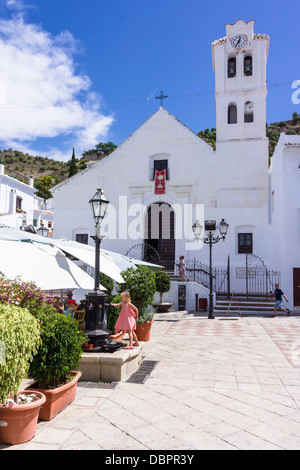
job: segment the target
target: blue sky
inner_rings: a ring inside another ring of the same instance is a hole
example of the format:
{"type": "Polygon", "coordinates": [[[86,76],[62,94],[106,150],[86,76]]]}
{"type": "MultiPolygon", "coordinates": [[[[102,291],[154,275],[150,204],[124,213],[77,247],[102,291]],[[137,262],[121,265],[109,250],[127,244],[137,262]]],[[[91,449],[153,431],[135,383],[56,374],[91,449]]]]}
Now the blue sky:
{"type": "Polygon", "coordinates": [[[268,63],[268,75],[267,122],[289,119],[294,111],[300,112],[300,105],[292,104],[292,85],[270,86],[300,79],[298,34],[300,6],[298,1],[289,1],[286,7],[281,2],[267,1],[238,2],[234,1],[168,0],[0,0],[0,53],[1,57],[0,88],[6,88],[0,104],[0,148],[14,148],[55,159],[68,160],[74,145],[77,155],[101,141],[112,141],[118,145],[140,126],[159,106],[159,101],[154,99],[162,90],[170,97],[163,102],[166,109],[195,132],[215,126],[214,76],[211,53],[211,42],[225,35],[225,23],[234,23],[240,18],[246,21],[255,20],[254,32],[269,34],[271,39],[268,63]]]}

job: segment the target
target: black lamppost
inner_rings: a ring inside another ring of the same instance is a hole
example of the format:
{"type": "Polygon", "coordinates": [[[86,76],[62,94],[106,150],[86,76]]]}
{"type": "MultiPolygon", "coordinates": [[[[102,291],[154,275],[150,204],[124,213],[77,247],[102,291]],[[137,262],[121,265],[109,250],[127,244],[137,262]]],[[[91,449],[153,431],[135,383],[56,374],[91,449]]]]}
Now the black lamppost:
{"type": "Polygon", "coordinates": [[[96,230],[96,234],[92,237],[95,242],[95,260],[94,283],[94,291],[86,295],[86,313],[85,332],[89,337],[91,343],[95,344],[96,348],[94,348],[96,352],[100,349],[108,350],[112,349],[109,337],[110,332],[107,328],[107,295],[100,290],[100,246],[103,238],[100,233],[101,223],[106,213],[109,202],[105,197],[102,189],[97,189],[97,192],[89,202],[95,222],[96,230]]]}
{"type": "Polygon", "coordinates": [[[216,224],[216,220],[206,220],[204,230],[209,233],[201,239],[201,233],[203,228],[198,220],[192,227],[196,240],[197,242],[200,238],[205,244],[209,244],[209,265],[210,283],[209,306],[209,319],[214,319],[213,306],[213,285],[212,262],[212,245],[217,243],[221,240],[225,241],[229,225],[222,218],[222,220],[217,228],[216,224]],[[218,227],[220,235],[215,235],[215,232],[218,227]]]}
{"type": "Polygon", "coordinates": [[[94,278],[95,282],[94,287],[94,291],[97,292],[100,290],[100,248],[101,242],[103,238],[100,233],[101,225],[102,220],[105,216],[109,202],[105,197],[102,189],[97,189],[97,192],[89,202],[95,222],[96,230],[96,235],[91,237],[95,240],[95,269],[94,278]]]}

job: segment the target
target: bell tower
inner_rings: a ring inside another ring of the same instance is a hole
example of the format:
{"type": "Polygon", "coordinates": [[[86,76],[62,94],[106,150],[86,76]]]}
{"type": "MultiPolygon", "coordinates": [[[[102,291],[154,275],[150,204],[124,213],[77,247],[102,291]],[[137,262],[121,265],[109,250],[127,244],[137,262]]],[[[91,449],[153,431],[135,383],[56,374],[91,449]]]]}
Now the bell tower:
{"type": "Polygon", "coordinates": [[[254,20],[246,23],[242,20],[238,20],[234,25],[226,24],[226,37],[215,41],[212,45],[213,65],[215,73],[215,93],[217,144],[234,140],[266,139],[266,97],[267,93],[266,80],[266,70],[269,42],[269,36],[262,34],[253,34],[254,20]]]}

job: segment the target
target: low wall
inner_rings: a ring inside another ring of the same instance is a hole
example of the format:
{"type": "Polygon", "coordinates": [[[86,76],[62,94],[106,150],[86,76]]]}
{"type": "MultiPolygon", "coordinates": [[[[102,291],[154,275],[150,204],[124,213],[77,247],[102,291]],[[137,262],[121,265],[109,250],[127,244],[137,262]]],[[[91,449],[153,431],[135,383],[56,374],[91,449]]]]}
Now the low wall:
{"type": "Polygon", "coordinates": [[[142,361],[142,345],[131,350],[126,350],[122,349],[113,353],[83,353],[80,362],[78,369],[82,372],[82,376],[81,380],[96,382],[100,381],[107,382],[112,382],[123,381],[130,375],[137,370],[142,361]]]}
{"type": "MultiPolygon", "coordinates": [[[[178,299],[178,287],[183,285],[186,286],[186,310],[194,311],[198,309],[196,309],[196,295],[198,295],[198,299],[203,298],[207,298],[207,305],[209,305],[209,289],[198,283],[193,281],[185,282],[171,281],[171,288],[169,292],[163,294],[163,302],[171,302],[172,304],[171,310],[179,310],[178,299]]],[[[159,293],[156,293],[155,298],[155,303],[160,303],[160,297],[159,293]]],[[[216,297],[214,292],[214,306],[216,302],[216,297]]]]}

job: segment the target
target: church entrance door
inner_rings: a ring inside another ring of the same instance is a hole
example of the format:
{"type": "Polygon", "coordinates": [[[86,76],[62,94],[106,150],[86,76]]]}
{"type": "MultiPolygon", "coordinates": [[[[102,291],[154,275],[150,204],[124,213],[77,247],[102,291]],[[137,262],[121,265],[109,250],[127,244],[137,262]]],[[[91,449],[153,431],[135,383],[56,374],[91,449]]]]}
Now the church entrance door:
{"type": "Polygon", "coordinates": [[[146,217],[146,222],[145,226],[146,230],[144,244],[145,248],[144,259],[150,262],[150,260],[147,253],[154,250],[158,253],[159,262],[167,268],[170,264],[174,263],[175,255],[175,212],[169,204],[165,203],[153,203],[148,209],[146,217]]]}

